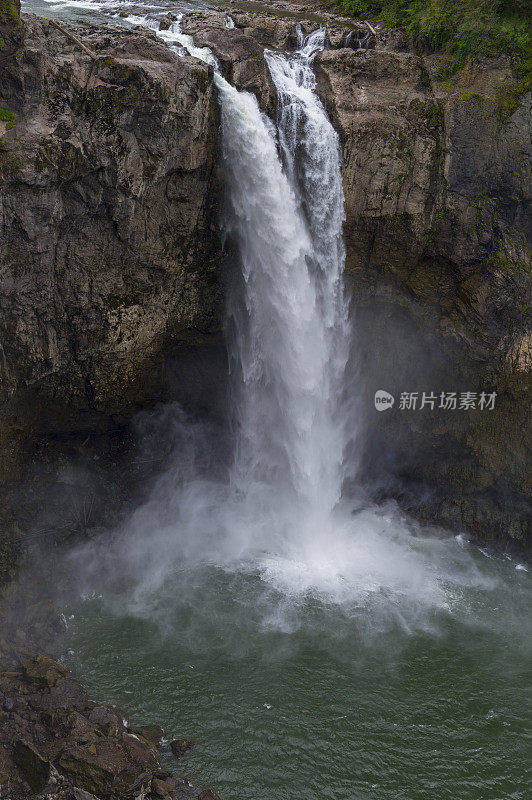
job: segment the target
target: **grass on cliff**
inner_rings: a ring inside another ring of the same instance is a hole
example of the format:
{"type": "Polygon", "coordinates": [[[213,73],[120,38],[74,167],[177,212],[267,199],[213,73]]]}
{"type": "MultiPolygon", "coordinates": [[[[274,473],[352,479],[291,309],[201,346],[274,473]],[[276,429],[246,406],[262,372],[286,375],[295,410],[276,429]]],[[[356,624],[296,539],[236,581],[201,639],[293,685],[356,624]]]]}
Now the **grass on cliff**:
{"type": "Polygon", "coordinates": [[[13,24],[18,28],[22,23],[19,14],[19,8],[15,0],[0,0],[0,23],[6,24],[9,23],[13,24]]]}
{"type": "Polygon", "coordinates": [[[344,13],[363,19],[378,20],[388,27],[402,29],[419,45],[442,51],[447,55],[443,62],[442,77],[447,77],[465,64],[467,60],[484,56],[509,55],[522,84],[521,92],[532,89],[532,23],[531,0],[333,0],[334,4],[344,13]]]}

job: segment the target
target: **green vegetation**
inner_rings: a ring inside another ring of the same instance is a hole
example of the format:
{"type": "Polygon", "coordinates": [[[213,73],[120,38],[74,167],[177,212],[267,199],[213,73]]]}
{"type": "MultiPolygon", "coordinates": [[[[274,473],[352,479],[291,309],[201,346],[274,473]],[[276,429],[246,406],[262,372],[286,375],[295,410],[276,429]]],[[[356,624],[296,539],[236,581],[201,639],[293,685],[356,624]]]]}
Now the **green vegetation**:
{"type": "Polygon", "coordinates": [[[530,274],[532,269],[530,263],[522,257],[509,258],[505,250],[500,249],[487,256],[486,261],[489,265],[506,272],[517,274],[530,274]]]}
{"type": "Polygon", "coordinates": [[[0,24],[5,24],[9,22],[14,23],[17,28],[22,25],[17,5],[15,0],[0,0],[0,24]]]}
{"type": "Polygon", "coordinates": [[[0,121],[5,122],[6,124],[6,130],[11,129],[14,125],[16,120],[16,116],[14,112],[9,109],[5,107],[0,107],[0,121]]]}
{"type": "Polygon", "coordinates": [[[398,28],[406,32],[420,46],[442,51],[440,77],[445,79],[469,60],[484,56],[495,56],[502,53],[509,55],[521,82],[516,88],[517,97],[532,88],[532,18],[530,14],[530,0],[332,0],[341,11],[362,19],[379,20],[389,28],[398,28]]]}

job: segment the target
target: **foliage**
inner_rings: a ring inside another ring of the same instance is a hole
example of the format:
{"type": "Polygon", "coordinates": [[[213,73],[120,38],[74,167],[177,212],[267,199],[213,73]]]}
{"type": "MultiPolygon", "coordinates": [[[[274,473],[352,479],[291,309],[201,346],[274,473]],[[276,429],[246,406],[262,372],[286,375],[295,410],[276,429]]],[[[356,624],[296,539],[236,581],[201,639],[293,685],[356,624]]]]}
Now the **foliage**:
{"type": "Polygon", "coordinates": [[[6,130],[8,130],[14,126],[16,120],[16,116],[14,112],[9,109],[5,107],[0,107],[0,121],[5,122],[6,124],[6,130]]]}
{"type": "Polygon", "coordinates": [[[419,45],[442,51],[446,54],[443,60],[440,77],[445,78],[464,65],[467,59],[474,59],[484,56],[495,56],[502,53],[510,56],[521,81],[520,92],[528,91],[532,86],[532,23],[530,13],[530,0],[332,0],[341,11],[360,18],[378,20],[387,26],[404,30],[419,45]]]}
{"type": "Polygon", "coordinates": [[[9,22],[17,27],[21,26],[21,22],[18,7],[15,0],[0,0],[0,22],[5,24],[9,22]]]}

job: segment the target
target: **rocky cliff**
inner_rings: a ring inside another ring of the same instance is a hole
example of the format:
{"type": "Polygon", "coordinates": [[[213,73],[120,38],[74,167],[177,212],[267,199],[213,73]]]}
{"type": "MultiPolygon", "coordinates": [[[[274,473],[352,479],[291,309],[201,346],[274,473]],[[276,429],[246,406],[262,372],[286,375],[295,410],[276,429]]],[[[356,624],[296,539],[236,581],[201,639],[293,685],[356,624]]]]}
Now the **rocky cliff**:
{"type": "Polygon", "coordinates": [[[530,300],[531,96],[527,96],[508,113],[501,101],[501,90],[510,92],[513,75],[505,62],[470,65],[452,84],[439,82],[437,58],[387,49],[385,40],[381,49],[358,51],[347,50],[323,52],[316,60],[320,92],[340,132],[343,147],[346,212],[347,277],[357,301],[356,335],[367,378],[367,409],[375,389],[388,389],[399,403],[401,393],[418,393],[417,409],[365,414],[368,430],[367,467],[369,474],[404,497],[409,484],[422,499],[413,503],[425,518],[474,532],[480,538],[501,544],[513,540],[529,547],[530,470],[526,467],[531,441],[529,394],[532,345],[530,334],[530,300]],[[478,402],[482,393],[497,393],[494,410],[438,408],[441,392],[474,393],[478,402]],[[420,409],[423,392],[436,395],[436,405],[420,409]]]}
{"type": "MultiPolygon", "coordinates": [[[[365,433],[357,438],[361,474],[371,490],[393,495],[422,518],[469,530],[485,541],[529,547],[527,450],[530,446],[528,391],[530,362],[530,95],[508,104],[513,77],[505,59],[470,65],[451,82],[440,80],[437,56],[415,53],[404,37],[326,14],[329,47],[315,59],[318,91],[341,137],[346,207],[347,282],[354,306],[353,374],[364,396],[358,413],[365,433]],[[438,409],[441,392],[497,393],[494,410],[438,409]],[[394,409],[379,414],[372,404],[376,389],[394,393],[394,409]],[[400,394],[418,392],[418,408],[400,409],[400,394]],[[419,408],[423,392],[437,396],[435,407],[419,408]]],[[[27,15],[23,28],[13,28],[0,81],[1,103],[11,114],[2,135],[2,270],[0,274],[0,337],[2,474],[8,478],[37,435],[97,430],[128,419],[136,409],[169,394],[165,365],[174,360],[173,397],[189,397],[187,363],[199,363],[205,350],[213,354],[199,384],[223,358],[215,346],[222,292],[223,259],[216,225],[219,188],[216,175],[217,107],[211,69],[196,60],[175,56],[147,30],[125,31],[110,26],[69,28],[92,53],[88,53],[44,20],[27,15]]],[[[293,48],[296,17],[263,8],[252,12],[233,9],[234,29],[227,29],[224,14],[209,11],[185,16],[182,28],[214,51],[226,76],[239,87],[254,92],[265,112],[275,115],[275,90],[262,57],[263,48],[293,48]]],[[[298,13],[304,31],[317,24],[298,13]]]]}
{"type": "MultiPolygon", "coordinates": [[[[219,245],[214,173],[218,108],[214,92],[212,69],[194,59],[178,57],[149,32],[88,26],[78,31],[86,51],[47,21],[27,14],[23,28],[17,28],[18,49],[7,53],[0,76],[0,92],[7,122],[0,122],[0,231],[0,445],[2,452],[0,479],[12,478],[20,455],[40,435],[98,430],[128,420],[134,411],[164,396],[165,364],[172,352],[178,357],[196,344],[201,349],[219,327],[219,245]]],[[[187,394],[187,385],[175,390],[187,394]]]]}

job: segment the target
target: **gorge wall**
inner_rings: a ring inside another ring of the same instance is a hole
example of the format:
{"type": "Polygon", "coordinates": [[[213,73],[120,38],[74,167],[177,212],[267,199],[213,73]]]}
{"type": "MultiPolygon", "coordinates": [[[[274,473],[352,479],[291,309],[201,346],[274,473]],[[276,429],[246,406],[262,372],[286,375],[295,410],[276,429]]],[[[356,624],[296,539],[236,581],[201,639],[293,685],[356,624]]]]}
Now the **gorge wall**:
{"type": "MultiPolygon", "coordinates": [[[[3,454],[0,477],[9,479],[25,451],[38,436],[98,430],[127,421],[139,409],[165,396],[165,366],[173,352],[186,361],[190,347],[205,351],[219,327],[219,244],[217,217],[218,196],[214,171],[218,118],[211,68],[195,60],[178,57],[152,35],[88,26],[79,33],[94,59],[48,22],[28,14],[16,36],[21,37],[18,50],[4,59],[0,89],[3,104],[13,115],[14,124],[1,123],[0,171],[2,176],[0,312],[1,322],[0,394],[2,406],[0,445],[3,454]]],[[[183,378],[171,393],[186,398],[192,379],[183,378]]]]}
{"type": "MultiPolygon", "coordinates": [[[[171,396],[193,407],[208,405],[225,371],[221,331],[225,261],[217,223],[222,188],[216,171],[218,110],[211,68],[191,58],[177,57],[147,29],[128,31],[111,26],[65,26],[93,52],[91,56],[46,21],[26,14],[20,26],[16,16],[2,18],[1,125],[0,419],[1,479],[6,484],[15,479],[39,437],[83,435],[126,423],[137,410],[171,396]]],[[[327,15],[329,47],[315,59],[319,93],[341,137],[346,211],[347,283],[353,298],[357,390],[363,391],[359,404],[361,473],[369,489],[393,496],[421,518],[468,530],[484,541],[530,547],[526,455],[531,431],[527,398],[530,365],[529,290],[531,95],[509,109],[501,103],[500,86],[511,86],[511,72],[504,60],[470,66],[450,84],[438,80],[438,57],[414,53],[404,38],[381,31],[374,38],[364,26],[327,15]],[[494,411],[399,410],[400,392],[497,392],[494,411]],[[393,393],[397,401],[392,411],[375,412],[372,395],[378,388],[393,393]]],[[[238,87],[254,92],[266,113],[275,114],[276,94],[262,55],[264,47],[289,48],[295,46],[294,19],[265,11],[231,11],[236,27],[228,30],[222,12],[187,14],[182,29],[213,50],[225,75],[238,87]]],[[[307,31],[317,23],[301,21],[307,31]]]]}

